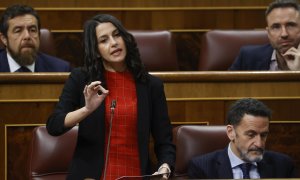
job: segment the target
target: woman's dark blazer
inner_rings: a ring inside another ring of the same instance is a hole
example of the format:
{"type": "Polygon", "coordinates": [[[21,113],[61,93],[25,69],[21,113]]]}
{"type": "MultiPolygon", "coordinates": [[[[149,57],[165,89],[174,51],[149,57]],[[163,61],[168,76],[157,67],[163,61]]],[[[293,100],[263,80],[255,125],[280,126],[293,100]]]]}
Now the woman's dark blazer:
{"type": "MultiPolygon", "coordinates": [[[[172,131],[168,115],[167,106],[163,85],[161,80],[149,74],[149,81],[145,83],[140,82],[136,82],[137,102],[138,117],[137,126],[138,126],[137,133],[142,175],[153,173],[151,171],[149,156],[149,146],[150,134],[151,132],[154,140],[154,149],[158,160],[158,164],[167,163],[173,168],[175,161],[175,147],[172,143],[172,131]]],[[[102,103],[96,110],[85,119],[79,123],[77,143],[70,168],[70,174],[67,179],[77,180],[81,180],[85,178],[90,178],[99,179],[102,173],[104,162],[104,156],[105,128],[104,124],[105,110],[105,103],[102,103]]],[[[85,102],[83,92],[85,85],[88,84],[87,76],[80,68],[76,68],[71,73],[64,87],[58,103],[53,113],[49,118],[47,122],[47,129],[50,135],[59,136],[70,129],[64,128],[64,121],[66,114],[76,109],[84,106],[85,102]]]]}

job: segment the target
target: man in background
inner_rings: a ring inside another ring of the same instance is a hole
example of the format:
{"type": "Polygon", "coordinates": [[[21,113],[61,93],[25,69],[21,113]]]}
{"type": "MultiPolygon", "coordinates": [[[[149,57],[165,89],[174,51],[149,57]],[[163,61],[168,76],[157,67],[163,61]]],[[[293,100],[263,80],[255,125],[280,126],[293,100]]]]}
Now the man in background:
{"type": "Polygon", "coordinates": [[[0,38],[6,49],[0,49],[0,72],[69,72],[71,68],[70,64],[67,62],[58,58],[39,52],[40,40],[40,30],[41,26],[40,19],[36,11],[31,7],[24,5],[13,5],[5,10],[0,20],[0,38]]]}
{"type": "Polygon", "coordinates": [[[300,10],[298,2],[295,0],[277,0],[270,4],[265,14],[266,18],[267,26],[266,28],[270,44],[264,45],[256,45],[246,46],[242,47],[237,58],[236,59],[229,69],[230,70],[269,70],[273,71],[284,70],[300,70],[300,49],[299,45],[300,39],[300,10]]]}
{"type": "Polygon", "coordinates": [[[224,149],[212,152],[202,156],[194,157],[189,164],[188,172],[189,178],[206,179],[249,179],[272,178],[292,178],[297,176],[296,170],[292,161],[288,156],[280,153],[265,150],[265,146],[269,130],[269,124],[271,116],[271,111],[266,105],[255,99],[248,98],[239,100],[232,105],[227,116],[227,135],[230,140],[229,146],[224,149]]]}

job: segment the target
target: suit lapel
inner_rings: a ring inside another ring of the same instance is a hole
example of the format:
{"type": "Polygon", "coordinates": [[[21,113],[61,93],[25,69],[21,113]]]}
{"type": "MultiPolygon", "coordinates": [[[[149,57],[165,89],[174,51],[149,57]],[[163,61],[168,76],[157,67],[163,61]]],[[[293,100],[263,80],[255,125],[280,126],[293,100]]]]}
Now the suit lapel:
{"type": "MultiPolygon", "coordinates": [[[[137,104],[137,128],[139,151],[140,155],[139,153],[142,168],[140,169],[145,170],[147,169],[148,156],[144,156],[147,151],[147,145],[143,147],[143,144],[147,144],[149,143],[144,140],[150,138],[150,130],[149,132],[150,126],[150,122],[149,118],[151,118],[150,115],[151,117],[149,110],[149,98],[148,87],[147,83],[143,83],[136,81],[137,104]]],[[[147,174],[147,172],[143,170],[142,174],[147,174]]]]}
{"type": "Polygon", "coordinates": [[[35,62],[35,72],[47,72],[47,66],[44,65],[46,64],[44,64],[42,59],[41,58],[39,53],[38,52],[37,58],[35,62]]]}
{"type": "Polygon", "coordinates": [[[258,165],[257,170],[258,168],[258,173],[260,174],[260,178],[271,178],[273,177],[272,173],[273,175],[272,170],[272,165],[267,163],[264,159],[262,161],[257,163],[258,165]]]}
{"type": "Polygon", "coordinates": [[[148,107],[147,105],[149,102],[147,90],[147,85],[139,82],[136,82],[137,100],[137,111],[138,131],[145,132],[145,130],[148,130],[149,126],[146,126],[147,123],[144,121],[142,120],[144,119],[148,117],[149,117],[149,112],[147,107],[148,107]]]}
{"type": "Polygon", "coordinates": [[[10,72],[10,70],[7,57],[6,51],[5,49],[1,49],[0,52],[0,72],[10,72]]]}
{"type": "Polygon", "coordinates": [[[258,63],[260,63],[259,67],[260,65],[260,68],[258,69],[269,70],[270,68],[271,59],[273,51],[274,50],[270,44],[265,48],[266,49],[262,51],[263,55],[262,53],[262,61],[258,63]]]}
{"type": "Polygon", "coordinates": [[[219,155],[217,159],[217,170],[218,176],[219,178],[228,179],[232,179],[233,177],[233,175],[230,161],[228,156],[227,149],[226,147],[219,155]]]}

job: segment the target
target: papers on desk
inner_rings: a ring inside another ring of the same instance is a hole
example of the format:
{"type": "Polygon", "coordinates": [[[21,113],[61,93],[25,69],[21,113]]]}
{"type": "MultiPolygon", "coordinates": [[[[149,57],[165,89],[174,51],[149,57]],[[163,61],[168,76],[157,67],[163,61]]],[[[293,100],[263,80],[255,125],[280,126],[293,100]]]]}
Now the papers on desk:
{"type": "Polygon", "coordinates": [[[163,175],[164,174],[157,174],[155,175],[151,175],[135,176],[123,176],[116,179],[117,180],[146,180],[144,179],[151,180],[158,180],[162,179],[163,175]]]}

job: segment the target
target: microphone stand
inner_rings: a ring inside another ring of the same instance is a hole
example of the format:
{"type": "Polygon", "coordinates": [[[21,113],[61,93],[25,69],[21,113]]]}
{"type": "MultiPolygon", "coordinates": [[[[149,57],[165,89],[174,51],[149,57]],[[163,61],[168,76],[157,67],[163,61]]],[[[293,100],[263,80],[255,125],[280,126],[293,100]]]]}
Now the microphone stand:
{"type": "Polygon", "coordinates": [[[116,100],[112,100],[110,108],[111,112],[110,110],[110,119],[109,126],[108,141],[106,149],[105,163],[103,175],[103,180],[107,179],[106,178],[107,165],[109,156],[110,145],[111,133],[112,125],[112,121],[114,116],[114,112],[116,105],[116,100]]]}

